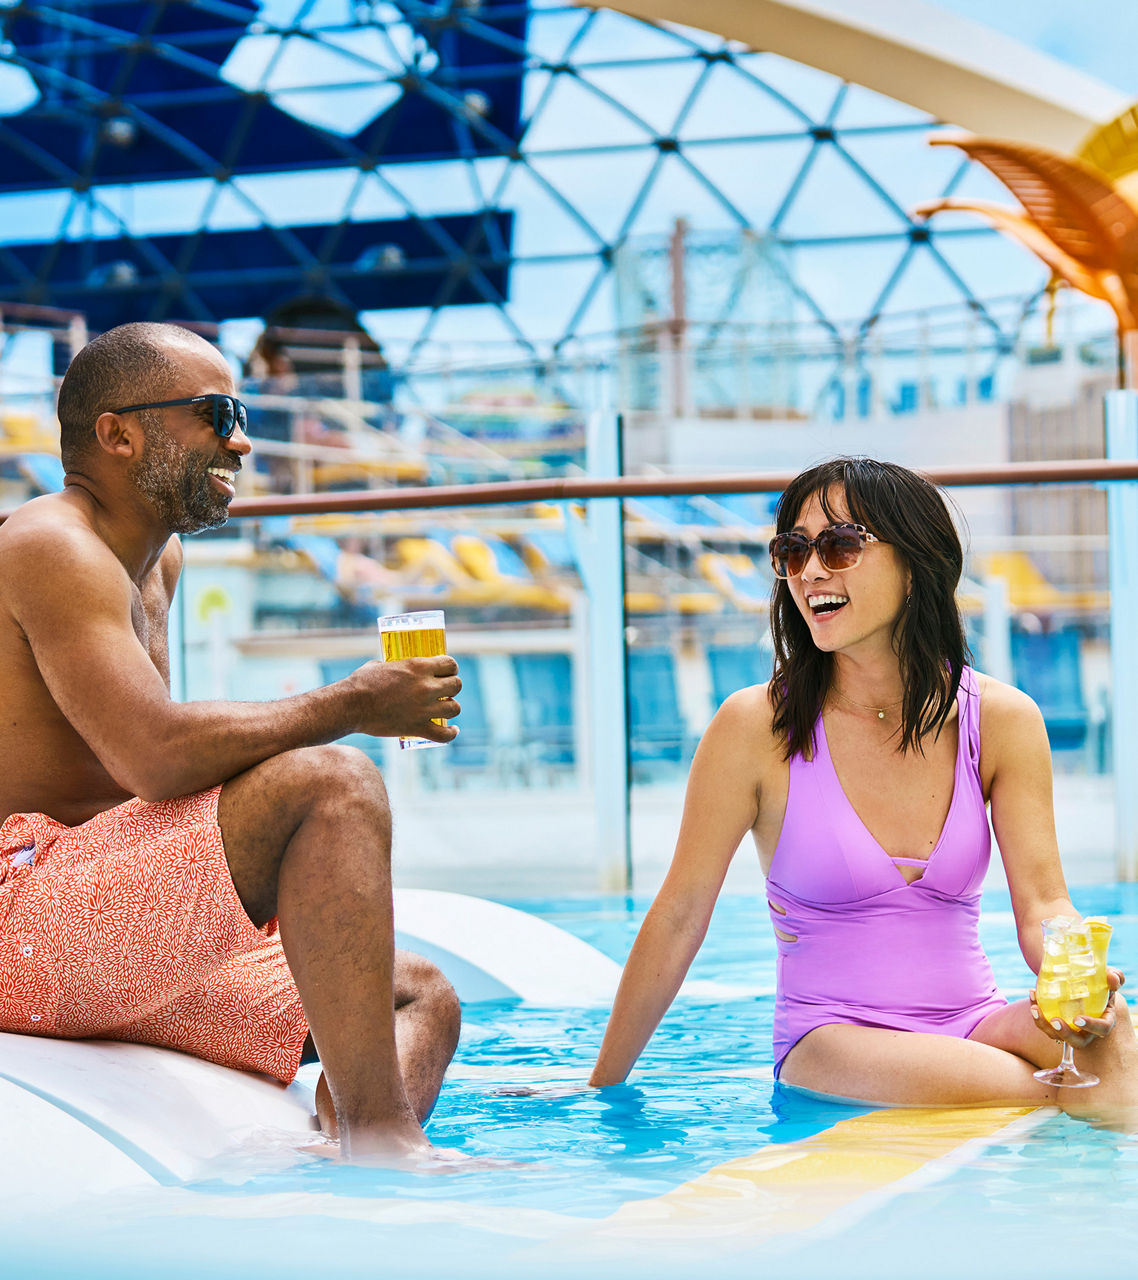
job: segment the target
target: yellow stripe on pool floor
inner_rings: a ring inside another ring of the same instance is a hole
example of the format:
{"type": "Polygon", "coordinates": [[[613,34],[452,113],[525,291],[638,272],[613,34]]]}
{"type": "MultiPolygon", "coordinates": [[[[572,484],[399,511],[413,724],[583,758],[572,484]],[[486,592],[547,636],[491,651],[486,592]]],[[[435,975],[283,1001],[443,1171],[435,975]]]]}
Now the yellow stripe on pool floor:
{"type": "Polygon", "coordinates": [[[669,1237],[675,1239],[713,1237],[722,1244],[728,1236],[746,1240],[804,1231],[869,1196],[874,1203],[904,1180],[944,1164],[956,1167],[952,1157],[968,1144],[984,1145],[998,1139],[1005,1129],[1020,1130],[1023,1118],[1036,1115],[1040,1121],[1057,1113],[1051,1108],[885,1109],[851,1117],[818,1134],[793,1143],[767,1146],[751,1155],[728,1161],[660,1196],[626,1203],[589,1234],[595,1238],[669,1237]]]}

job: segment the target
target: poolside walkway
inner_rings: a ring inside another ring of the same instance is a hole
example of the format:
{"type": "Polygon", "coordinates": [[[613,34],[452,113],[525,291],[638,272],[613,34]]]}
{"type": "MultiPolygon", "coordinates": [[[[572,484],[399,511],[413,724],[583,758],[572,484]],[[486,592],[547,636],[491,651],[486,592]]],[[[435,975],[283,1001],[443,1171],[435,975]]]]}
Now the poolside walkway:
{"type": "MultiPolygon", "coordinates": [[[[596,842],[591,798],[575,789],[491,790],[471,786],[461,790],[417,792],[402,789],[397,769],[387,772],[395,815],[395,881],[400,887],[441,889],[503,899],[598,892],[604,886],[594,852],[596,842]]],[[[1059,773],[1055,779],[1056,821],[1068,882],[1078,887],[1115,881],[1113,779],[1109,776],[1059,773]]],[[[682,809],[683,785],[680,781],[634,787],[632,819],[634,890],[638,895],[655,893],[667,869],[682,809]]],[[[736,854],[724,891],[760,894],[763,881],[749,841],[736,854]]],[[[1004,873],[996,856],[988,883],[1002,885],[1004,873]]]]}

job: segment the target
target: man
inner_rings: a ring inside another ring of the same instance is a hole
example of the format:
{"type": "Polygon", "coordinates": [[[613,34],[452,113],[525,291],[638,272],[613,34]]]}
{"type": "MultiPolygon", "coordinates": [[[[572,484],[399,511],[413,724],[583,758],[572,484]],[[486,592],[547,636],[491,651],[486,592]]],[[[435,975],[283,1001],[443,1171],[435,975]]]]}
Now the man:
{"type": "Polygon", "coordinates": [[[318,1051],[323,1068],[316,1104],[325,1131],[338,1134],[344,1159],[415,1160],[431,1151],[422,1129],[458,1039],[458,1003],[446,979],[422,958],[394,952],[390,876],[390,813],[381,776],[361,752],[328,744],[350,731],[452,740],[457,729],[431,721],[457,716],[460,681],[452,657],[367,663],[347,678],[317,691],[268,703],[173,702],[168,691],[168,611],[183,559],[178,535],[225,523],[237,473],[251,448],[228,366],[213,347],[189,331],[168,325],[132,324],[105,333],[78,353],[62,384],[58,405],[66,489],[27,503],[0,528],[0,933],[0,1029],[57,1036],[100,1036],[174,1046],[213,1060],[291,1079],[304,1053],[318,1051]]]}

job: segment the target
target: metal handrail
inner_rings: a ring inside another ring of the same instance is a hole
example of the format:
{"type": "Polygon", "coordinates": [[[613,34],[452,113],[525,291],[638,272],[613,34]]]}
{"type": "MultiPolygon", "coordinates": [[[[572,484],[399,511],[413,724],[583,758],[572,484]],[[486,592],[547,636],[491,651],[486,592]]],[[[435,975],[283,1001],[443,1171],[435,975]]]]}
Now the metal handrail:
{"type": "MultiPolygon", "coordinates": [[[[626,498],[688,494],[782,492],[798,472],[770,472],[667,477],[563,478],[448,486],[437,486],[237,499],[230,504],[230,517],[334,513],[578,500],[609,497],[626,498]]],[[[933,467],[921,472],[936,485],[957,487],[1057,483],[1085,483],[1138,480],[1138,461],[1113,461],[1095,459],[1002,464],[997,466],[933,467]]]]}
{"type": "MultiPolygon", "coordinates": [[[[230,518],[252,518],[277,515],[330,514],[423,508],[498,505],[613,497],[618,498],[721,493],[782,492],[798,472],[767,472],[667,477],[561,478],[448,486],[429,486],[235,499],[230,505],[230,518]]],[[[1080,460],[1005,463],[994,466],[931,467],[920,472],[938,486],[957,487],[1069,483],[1084,484],[1138,480],[1138,461],[1080,460]]],[[[12,512],[0,512],[2,522],[12,512]]]]}

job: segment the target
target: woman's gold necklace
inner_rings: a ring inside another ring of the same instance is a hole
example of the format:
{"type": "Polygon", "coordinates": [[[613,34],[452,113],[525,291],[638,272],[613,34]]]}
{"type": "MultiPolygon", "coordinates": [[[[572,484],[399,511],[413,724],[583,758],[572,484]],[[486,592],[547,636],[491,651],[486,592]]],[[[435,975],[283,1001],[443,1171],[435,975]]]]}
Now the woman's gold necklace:
{"type": "Polygon", "coordinates": [[[904,701],[903,697],[891,703],[881,706],[860,703],[850,698],[835,687],[832,687],[832,691],[836,696],[849,704],[861,709],[875,712],[878,719],[883,720],[887,711],[899,706],[904,701]]]}

